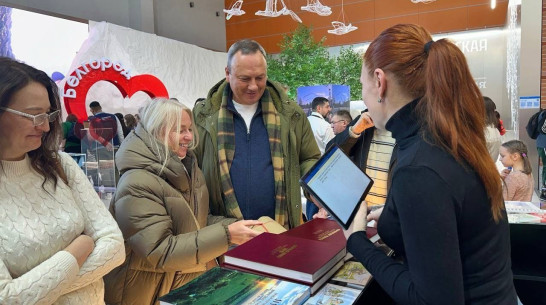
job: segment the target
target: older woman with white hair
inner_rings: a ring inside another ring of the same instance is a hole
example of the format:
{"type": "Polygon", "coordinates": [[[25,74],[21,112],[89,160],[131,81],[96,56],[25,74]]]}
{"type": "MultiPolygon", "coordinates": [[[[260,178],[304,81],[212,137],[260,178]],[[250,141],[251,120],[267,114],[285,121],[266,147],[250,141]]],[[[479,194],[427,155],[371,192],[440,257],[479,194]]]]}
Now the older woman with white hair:
{"type": "Polygon", "coordinates": [[[194,131],[191,110],[174,99],[155,99],[140,110],[141,120],[134,131],[125,139],[116,155],[116,163],[121,175],[110,209],[124,236],[126,248],[126,262],[106,276],[106,302],[111,305],[124,304],[157,304],[157,298],[188,282],[215,264],[215,258],[223,254],[231,243],[240,244],[259,234],[248,226],[262,223],[254,220],[238,220],[209,215],[208,194],[205,180],[192,150],[198,143],[197,135],[194,131]]]}

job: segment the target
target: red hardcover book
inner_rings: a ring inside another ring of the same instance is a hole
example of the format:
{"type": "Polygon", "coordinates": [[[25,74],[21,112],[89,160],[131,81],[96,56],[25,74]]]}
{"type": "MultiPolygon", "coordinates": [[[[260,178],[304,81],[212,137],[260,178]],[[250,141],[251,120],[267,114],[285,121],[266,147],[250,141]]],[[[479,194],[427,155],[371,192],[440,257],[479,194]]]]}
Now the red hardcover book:
{"type": "Polygon", "coordinates": [[[290,281],[296,283],[302,284],[310,287],[311,291],[311,294],[313,294],[319,290],[328,280],[330,280],[333,275],[344,265],[344,261],[342,259],[330,269],[330,270],[314,283],[309,283],[286,278],[279,274],[275,275],[268,274],[253,270],[231,265],[225,263],[221,264],[221,267],[234,270],[250,273],[258,275],[267,276],[278,279],[290,281]]]}
{"type": "Polygon", "coordinates": [[[280,234],[294,236],[302,238],[325,242],[331,243],[340,248],[344,248],[346,245],[346,239],[343,233],[342,227],[338,225],[336,221],[328,219],[316,218],[294,228],[280,234]]]}
{"type": "Polygon", "coordinates": [[[284,234],[278,234],[262,233],[262,234],[243,244],[225,253],[225,263],[228,264],[273,275],[277,275],[297,281],[309,283],[314,283],[326,273],[345,256],[346,252],[345,248],[333,247],[332,244],[310,239],[306,239],[284,234]]]}
{"type": "MultiPolygon", "coordinates": [[[[342,229],[336,221],[328,219],[316,218],[299,226],[282,233],[280,234],[296,236],[297,237],[315,240],[333,243],[344,248],[346,245],[346,239],[342,229]]],[[[377,241],[380,238],[377,234],[377,229],[372,227],[367,227],[366,233],[368,238],[373,242],[377,241]]]]}

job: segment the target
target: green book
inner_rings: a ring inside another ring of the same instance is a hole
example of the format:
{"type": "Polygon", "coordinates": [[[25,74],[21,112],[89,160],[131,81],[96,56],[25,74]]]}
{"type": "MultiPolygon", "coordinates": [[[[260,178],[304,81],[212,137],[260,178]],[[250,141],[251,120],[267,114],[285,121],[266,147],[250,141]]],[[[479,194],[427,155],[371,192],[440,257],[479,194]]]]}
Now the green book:
{"type": "Polygon", "coordinates": [[[215,267],[202,275],[181,287],[159,298],[161,305],[208,305],[212,304],[221,305],[243,304],[262,305],[296,305],[303,304],[310,296],[310,290],[309,286],[272,278],[239,271],[215,267]]]}

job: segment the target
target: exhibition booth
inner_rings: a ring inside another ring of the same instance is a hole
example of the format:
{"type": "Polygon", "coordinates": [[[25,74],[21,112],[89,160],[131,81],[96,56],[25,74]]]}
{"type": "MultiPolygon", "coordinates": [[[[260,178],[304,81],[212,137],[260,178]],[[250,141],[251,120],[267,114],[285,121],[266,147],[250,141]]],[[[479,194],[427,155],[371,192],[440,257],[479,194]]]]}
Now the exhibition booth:
{"type": "MultiPolygon", "coordinates": [[[[226,53],[212,50],[107,22],[88,21],[88,34],[71,61],[70,66],[61,79],[57,80],[62,102],[63,120],[69,114],[75,114],[80,123],[86,122],[90,115],[89,104],[93,101],[99,101],[106,113],[135,114],[150,98],[161,97],[175,98],[191,109],[197,99],[205,97],[212,86],[225,77],[226,53]]],[[[445,38],[452,39],[465,55],[476,83],[484,95],[489,96],[494,102],[508,132],[503,137],[503,141],[522,138],[522,124],[541,106],[539,92],[530,95],[527,89],[520,90],[520,77],[524,72],[520,66],[522,47],[520,24],[519,11],[509,7],[506,26],[502,28],[491,28],[433,35],[435,40],[445,38]]],[[[546,297],[543,292],[546,285],[546,274],[543,268],[535,268],[534,261],[538,266],[546,252],[539,241],[544,233],[544,224],[535,223],[511,223],[512,253],[514,279],[523,304],[544,304],[546,297]]],[[[107,207],[115,192],[116,182],[119,177],[114,160],[116,149],[108,149],[93,137],[87,126],[81,130],[81,154],[71,154],[82,169],[107,207]]],[[[338,102],[337,107],[360,112],[363,103],[349,100],[349,87],[335,84],[313,84],[313,86],[298,88],[298,102],[308,113],[312,97],[325,95],[338,102]]],[[[371,278],[360,286],[353,304],[395,304],[371,278]]],[[[532,149],[529,154],[536,180],[540,178],[539,164],[533,141],[529,139],[521,139],[532,149]]],[[[365,51],[369,43],[359,43],[351,46],[361,52],[365,51]]],[[[390,255],[394,255],[387,246],[379,242],[377,246],[390,255]]],[[[334,277],[334,269],[321,284],[328,282],[334,277]]],[[[334,56],[339,50],[335,46],[328,50],[334,56]]],[[[113,130],[103,130],[99,132],[113,134],[113,130]]],[[[537,196],[534,203],[540,208],[537,196]]]]}

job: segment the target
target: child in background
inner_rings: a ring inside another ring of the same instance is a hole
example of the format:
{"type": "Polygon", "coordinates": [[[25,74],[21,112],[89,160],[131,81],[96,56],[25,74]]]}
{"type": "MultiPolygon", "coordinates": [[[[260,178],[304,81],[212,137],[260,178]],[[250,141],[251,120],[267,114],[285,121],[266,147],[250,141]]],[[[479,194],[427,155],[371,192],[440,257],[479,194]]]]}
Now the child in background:
{"type": "Polygon", "coordinates": [[[505,201],[531,201],[533,192],[534,183],[532,175],[532,168],[531,168],[527,153],[528,153],[526,145],[522,142],[518,140],[512,140],[502,144],[500,148],[500,161],[506,168],[501,171],[501,177],[504,181],[503,186],[503,196],[505,201]]]}

